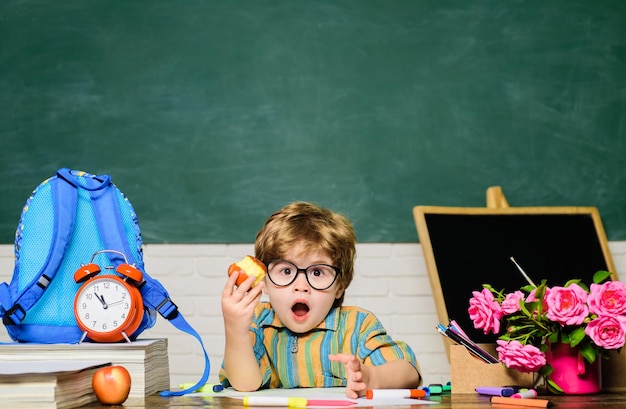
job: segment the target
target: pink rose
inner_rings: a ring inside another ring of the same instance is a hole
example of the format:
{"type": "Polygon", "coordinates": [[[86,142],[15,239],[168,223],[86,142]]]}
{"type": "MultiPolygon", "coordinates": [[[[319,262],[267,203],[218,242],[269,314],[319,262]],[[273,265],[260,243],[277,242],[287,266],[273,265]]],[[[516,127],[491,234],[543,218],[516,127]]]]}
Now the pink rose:
{"type": "Polygon", "coordinates": [[[523,345],[518,341],[509,341],[497,340],[498,347],[496,349],[500,361],[504,363],[507,368],[515,369],[521,372],[538,372],[546,363],[546,357],[538,348],[532,345],[523,345]]]}
{"type": "Polygon", "coordinates": [[[474,324],[475,328],[483,330],[486,335],[490,330],[495,334],[499,333],[500,329],[500,320],[504,314],[499,304],[495,299],[492,293],[487,289],[483,289],[482,292],[472,291],[473,297],[469,300],[470,306],[468,309],[469,315],[474,324]]]}
{"type": "Polygon", "coordinates": [[[596,284],[591,284],[590,289],[590,293],[587,299],[588,306],[590,311],[598,315],[623,315],[626,311],[626,285],[619,281],[609,281],[600,285],[596,284]]]}
{"type": "Polygon", "coordinates": [[[580,325],[589,314],[589,310],[586,302],[588,294],[583,288],[576,284],[573,284],[567,287],[552,287],[550,291],[545,298],[548,308],[546,315],[550,320],[566,325],[580,325]]]}
{"type": "Polygon", "coordinates": [[[524,298],[524,293],[518,290],[512,293],[507,294],[504,301],[502,302],[501,307],[504,315],[508,315],[512,314],[521,310],[520,303],[524,298]]]}
{"type": "Polygon", "coordinates": [[[589,336],[595,344],[605,349],[618,349],[625,345],[626,337],[626,318],[619,316],[600,316],[589,323],[585,329],[585,334],[589,336]]]}

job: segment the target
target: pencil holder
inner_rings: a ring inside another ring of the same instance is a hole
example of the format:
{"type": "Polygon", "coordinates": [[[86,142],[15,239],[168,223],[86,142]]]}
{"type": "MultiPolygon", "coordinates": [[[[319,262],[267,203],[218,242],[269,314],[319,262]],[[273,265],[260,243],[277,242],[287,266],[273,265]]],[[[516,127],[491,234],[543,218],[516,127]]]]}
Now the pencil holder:
{"type": "MultiPolygon", "coordinates": [[[[501,386],[512,385],[530,388],[533,386],[534,378],[534,373],[524,373],[507,368],[501,363],[489,364],[471,355],[463,345],[450,345],[450,374],[452,394],[461,393],[476,393],[475,388],[482,386],[501,386]]],[[[487,351],[495,356],[495,344],[481,344],[480,346],[487,351]]]]}

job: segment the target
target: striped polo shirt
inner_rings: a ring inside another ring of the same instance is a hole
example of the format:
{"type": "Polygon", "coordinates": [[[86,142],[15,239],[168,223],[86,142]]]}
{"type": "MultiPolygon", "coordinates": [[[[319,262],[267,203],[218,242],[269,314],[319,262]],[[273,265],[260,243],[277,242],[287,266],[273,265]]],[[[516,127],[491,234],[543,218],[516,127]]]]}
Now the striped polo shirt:
{"type": "MultiPolygon", "coordinates": [[[[419,367],[413,351],[406,343],[393,340],[373,313],[361,308],[348,306],[331,309],[325,320],[312,330],[303,334],[291,332],[278,318],[268,302],[262,302],[256,307],[254,319],[250,329],[250,333],[256,358],[263,375],[263,380],[260,389],[272,388],[321,387],[338,387],[347,385],[347,374],[343,363],[330,361],[327,355],[339,353],[354,355],[367,365],[377,366],[393,360],[404,360],[409,362],[419,371],[419,367]]],[[[226,386],[230,386],[222,364],[219,376],[220,382],[226,386]]]]}

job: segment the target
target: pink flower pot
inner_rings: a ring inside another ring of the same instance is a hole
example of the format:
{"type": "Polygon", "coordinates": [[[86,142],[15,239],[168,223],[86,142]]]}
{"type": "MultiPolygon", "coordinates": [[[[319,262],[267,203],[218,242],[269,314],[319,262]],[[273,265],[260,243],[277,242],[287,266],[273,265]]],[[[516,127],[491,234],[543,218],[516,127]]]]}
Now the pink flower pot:
{"type": "Polygon", "coordinates": [[[546,354],[547,362],[552,366],[554,370],[548,377],[562,389],[565,394],[572,394],[577,395],[598,393],[602,390],[600,360],[599,356],[592,365],[586,361],[576,348],[572,348],[567,344],[562,343],[552,344],[551,352],[550,349],[546,354]]]}

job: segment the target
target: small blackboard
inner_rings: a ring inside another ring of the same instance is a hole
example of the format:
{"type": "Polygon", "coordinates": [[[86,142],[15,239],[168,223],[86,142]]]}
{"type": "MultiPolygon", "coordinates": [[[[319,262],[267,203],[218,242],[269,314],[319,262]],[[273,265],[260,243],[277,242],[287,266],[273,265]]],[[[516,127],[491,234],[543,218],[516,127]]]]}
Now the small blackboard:
{"type": "Polygon", "coordinates": [[[579,278],[590,285],[594,273],[599,270],[607,270],[613,273],[613,280],[617,277],[598,209],[594,207],[516,207],[477,208],[417,206],[413,212],[428,271],[440,323],[446,325],[449,319],[455,319],[474,341],[481,343],[494,343],[497,336],[474,329],[468,313],[469,300],[474,290],[481,291],[483,283],[491,284],[494,288],[513,291],[528,283],[511,260],[512,256],[537,286],[545,278],[550,286],[563,285],[572,278],[579,278]]]}

